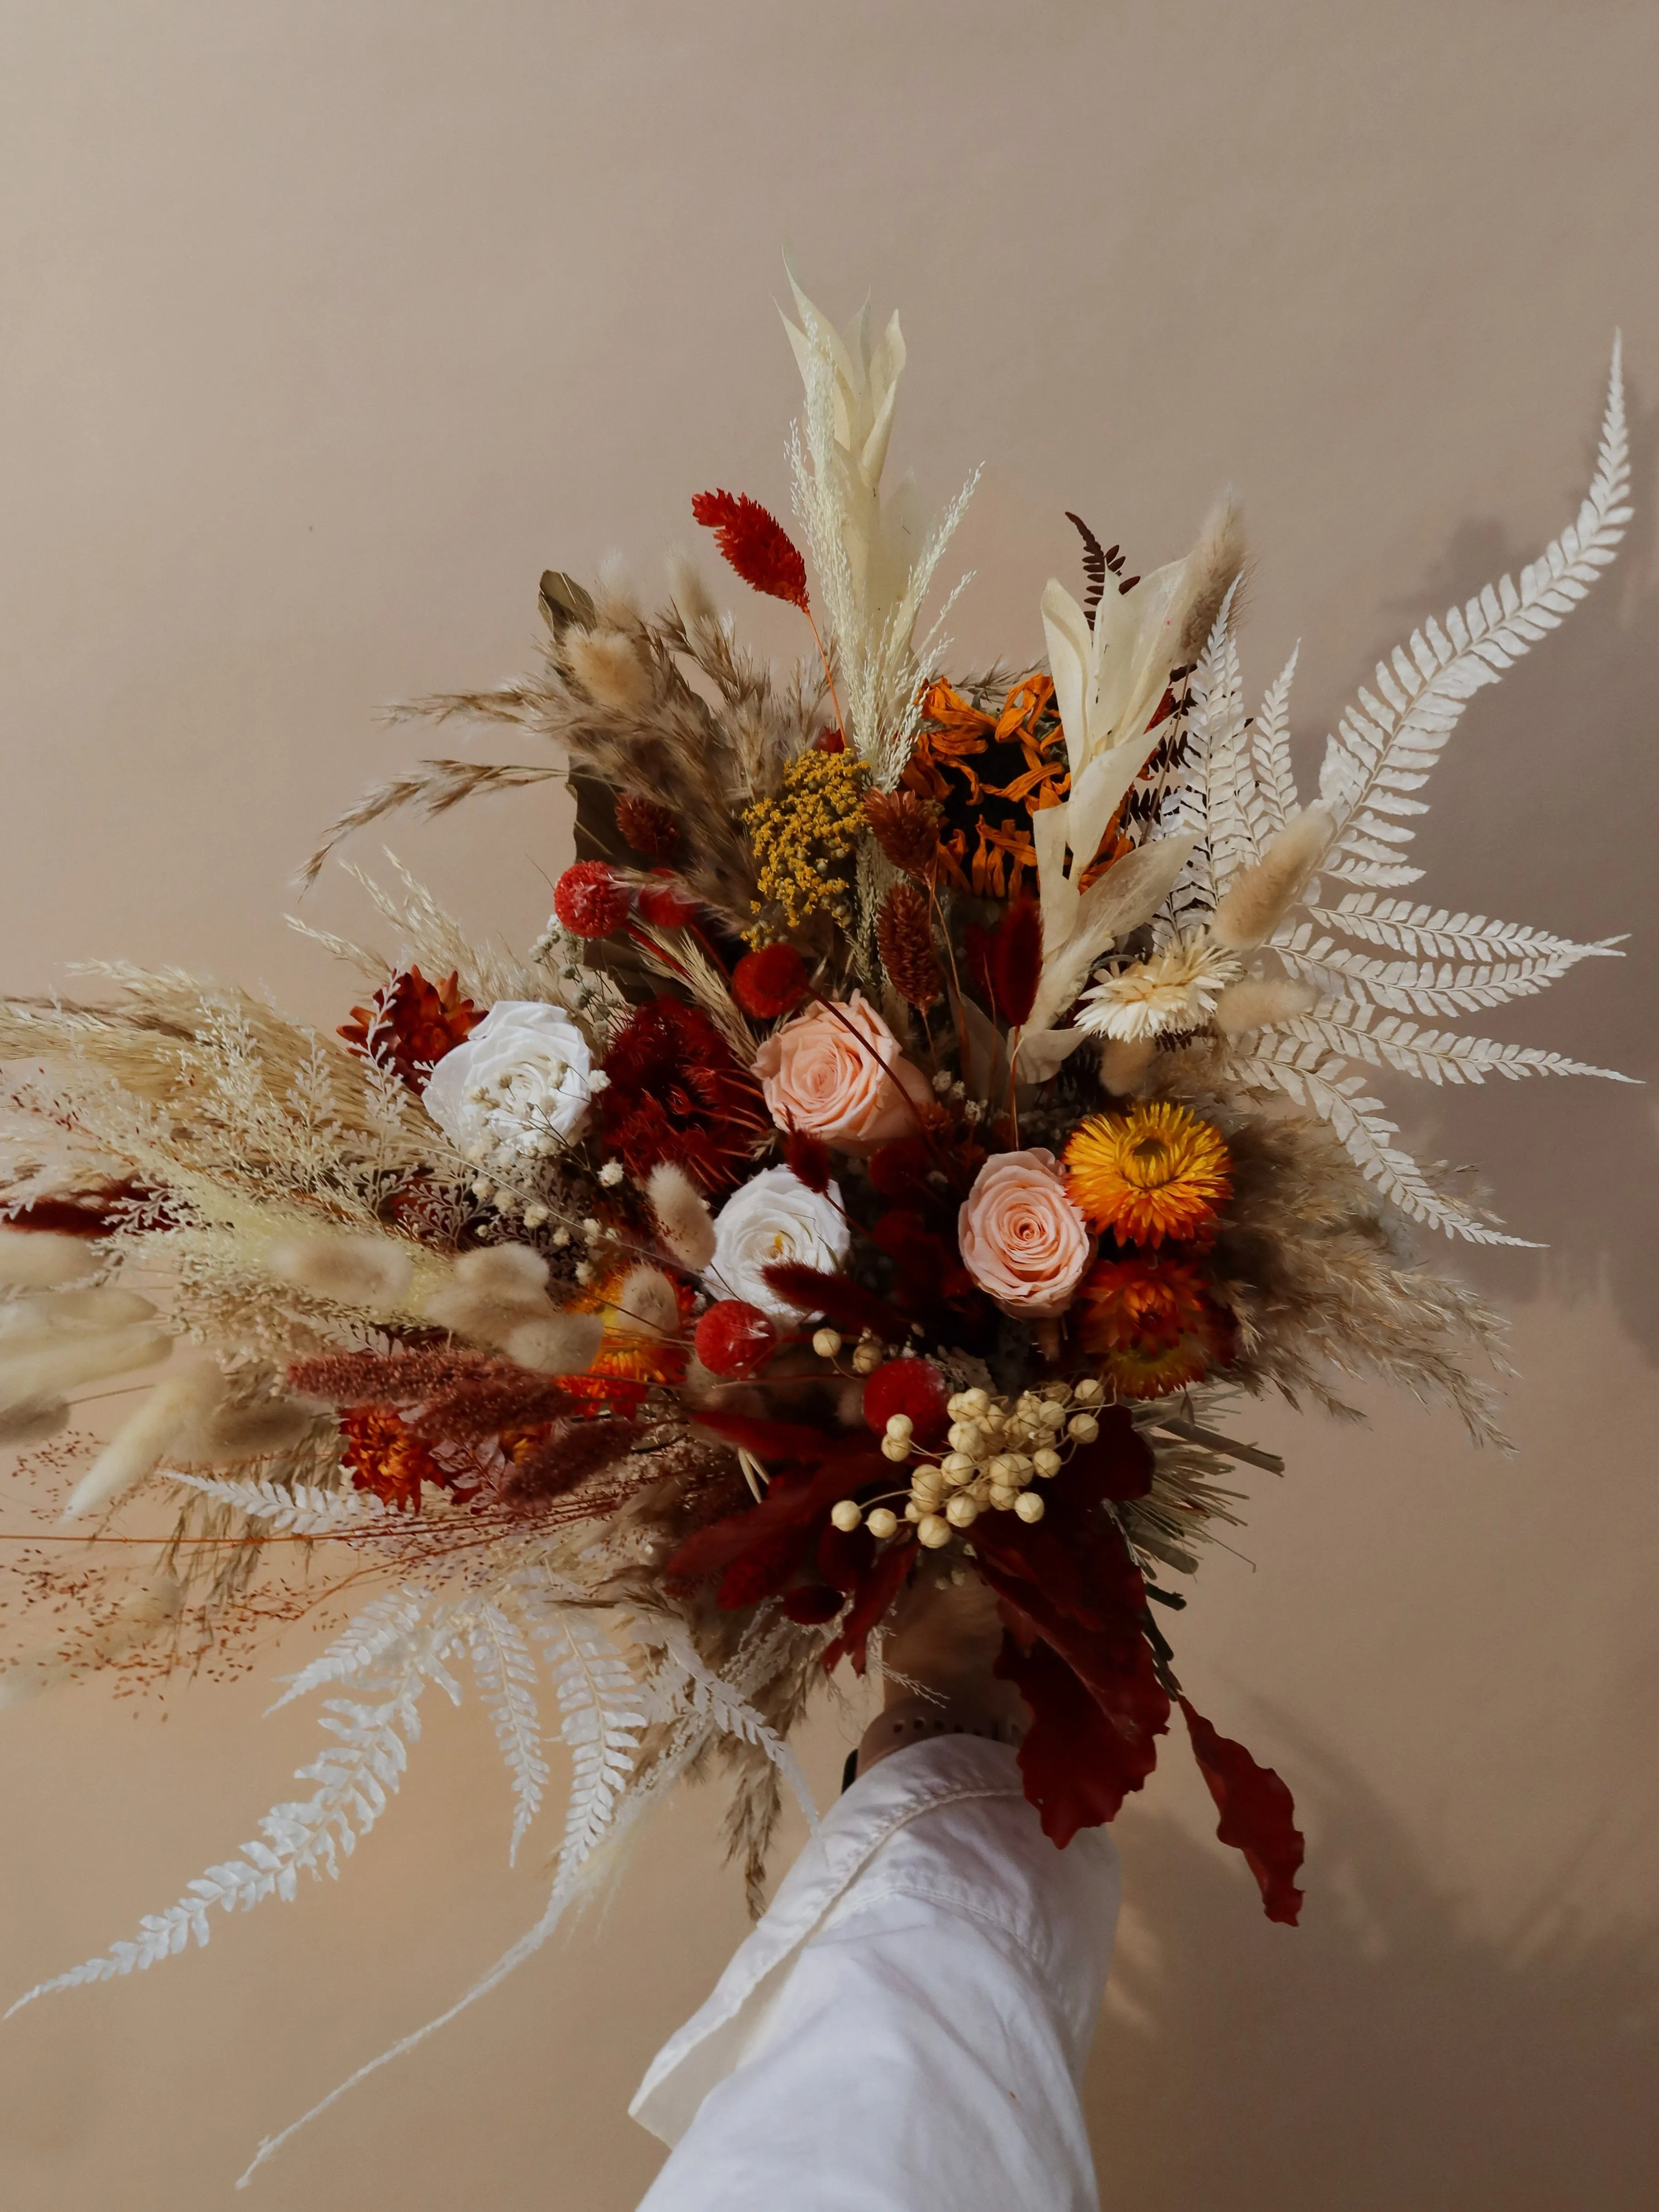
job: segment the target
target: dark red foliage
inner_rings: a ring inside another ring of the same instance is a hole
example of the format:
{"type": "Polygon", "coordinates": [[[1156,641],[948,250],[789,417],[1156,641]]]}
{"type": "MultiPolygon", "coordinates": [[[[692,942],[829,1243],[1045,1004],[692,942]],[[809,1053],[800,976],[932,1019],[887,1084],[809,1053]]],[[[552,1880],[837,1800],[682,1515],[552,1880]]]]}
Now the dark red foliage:
{"type": "Polygon", "coordinates": [[[691,503],[695,521],[714,531],[721,556],[751,588],[797,606],[805,613],[810,609],[803,556],[781,526],[763,507],[749,497],[717,490],[696,494],[691,503]]]}
{"type": "Polygon", "coordinates": [[[1127,1795],[1140,1788],[1157,1759],[1154,1735],[1142,1729],[1127,1732],[1103,1706],[1066,1660],[1042,1638],[1024,1650],[1012,1632],[1006,1634],[994,1672],[1014,1683],[1034,1717],[1020,1748],[1019,1759],[1027,1798],[1039,1811],[1044,1832],[1062,1849],[1082,1827],[1103,1825],[1115,1818],[1127,1795]]]}
{"type": "Polygon", "coordinates": [[[1284,1924],[1297,1925],[1303,1897],[1295,1878],[1304,1861],[1305,1841],[1295,1825],[1292,1794],[1274,1770],[1260,1766],[1243,1745],[1224,1737],[1182,1697],[1180,1700],[1196,1759],[1220,1814],[1217,1832],[1219,1840],[1241,1850],[1258,1882],[1267,1917],[1284,1924]]]}
{"type": "Polygon", "coordinates": [[[653,880],[641,886],[637,896],[638,911],[644,920],[660,929],[683,928],[694,921],[699,908],[696,901],[687,894],[679,878],[671,870],[664,868],[652,871],[653,880]]]}
{"type": "Polygon", "coordinates": [[[927,1448],[942,1440],[947,1426],[946,1403],[949,1393],[944,1376],[933,1361],[915,1357],[887,1360],[869,1376],[865,1387],[863,1408],[866,1423],[878,1436],[884,1432],[888,1420],[895,1415],[907,1416],[912,1422],[915,1442],[927,1448]]]}
{"type": "Polygon", "coordinates": [[[777,1329],[769,1316],[745,1301],[725,1298],[710,1306],[698,1322],[693,1340],[697,1359],[713,1374],[729,1379],[755,1376],[770,1358],[777,1342],[777,1329]]]}
{"type": "Polygon", "coordinates": [[[762,1272],[769,1288],[806,1315],[821,1314],[833,1327],[853,1334],[868,1332],[885,1340],[903,1340],[908,1330],[908,1321],[888,1302],[845,1279],[793,1263],[781,1263],[766,1267],[762,1272]]]}
{"type": "Polygon", "coordinates": [[[988,932],[969,925],[963,933],[970,974],[993,1013],[1009,1028],[1020,1026],[1028,1019],[1036,999],[1042,966],[1042,936],[1040,908],[1033,899],[1018,897],[1007,905],[995,927],[988,932]]]}
{"type": "Polygon", "coordinates": [[[732,994],[744,1011],[757,1019],[771,1020],[790,1012],[807,994],[809,981],[805,963],[793,946],[777,942],[744,954],[738,962],[731,979],[732,994]]]}
{"type": "Polygon", "coordinates": [[[1146,1496],[1151,1486],[1153,1467],[1152,1453],[1139,1435],[1127,1408],[1120,1406],[1097,1408],[1099,1434],[1092,1443],[1077,1445],[1066,1468],[1066,1487],[1086,1485],[1096,1497],[1123,1503],[1146,1496]]]}
{"type": "Polygon", "coordinates": [[[70,1193],[38,1198],[1,1217],[0,1225],[18,1231],[54,1233],[91,1239],[104,1237],[127,1223],[133,1208],[145,1206],[157,1195],[137,1182],[115,1181],[70,1193]]]}
{"type": "Polygon", "coordinates": [[[566,928],[586,939],[600,939],[614,933],[626,919],[632,902],[626,886],[617,882],[611,868],[603,860],[578,861],[564,871],[555,885],[554,907],[556,917],[566,928]]]}
{"type": "Polygon", "coordinates": [[[586,1420],[557,1419],[545,1439],[511,1467],[502,1480],[502,1492],[509,1498],[528,1501],[549,1498],[568,1492],[590,1475],[605,1470],[633,1449],[645,1432],[640,1422],[624,1419],[586,1420]]]}
{"type": "Polygon", "coordinates": [[[828,1189],[833,1163],[830,1149],[822,1140],[811,1133],[791,1128],[784,1137],[785,1162],[792,1173],[806,1187],[820,1195],[828,1189]]]}
{"type": "Polygon", "coordinates": [[[854,1591],[869,1574],[876,1557],[876,1540],[868,1529],[862,1526],[844,1532],[831,1522],[826,1524],[818,1539],[816,1557],[817,1568],[824,1581],[847,1595],[854,1591]]]}
{"type": "Polygon", "coordinates": [[[478,1006],[459,995],[458,974],[435,985],[426,981],[416,966],[398,972],[375,994],[370,1006],[352,1008],[353,1019],[337,1031],[356,1054],[393,1068],[408,1086],[418,1093],[422,1091],[435,1063],[467,1038],[483,1017],[478,1006]]]}
{"type": "Polygon", "coordinates": [[[943,1305],[962,1310],[987,1304],[962,1262],[954,1240],[928,1228],[920,1213],[896,1208],[880,1217],[872,1233],[874,1243],[893,1260],[898,1280],[895,1298],[931,1310],[943,1305]]]}
{"type": "Polygon", "coordinates": [[[671,1581],[685,1583],[718,1575],[717,1602],[726,1610],[750,1605],[781,1592],[811,1559],[831,1505],[886,1474],[888,1464],[874,1453],[852,1456],[844,1450],[836,1462],[811,1472],[775,1474],[763,1500],[692,1534],[669,1560],[665,1571],[671,1581]]]}
{"type": "Polygon", "coordinates": [[[896,1537],[875,1559],[855,1588],[850,1609],[842,1625],[840,1635],[826,1648],[822,1659],[826,1673],[831,1672],[842,1657],[850,1658],[854,1672],[861,1677],[866,1670],[867,1638],[896,1599],[917,1555],[915,1540],[907,1533],[896,1537]]]}
{"type": "Polygon", "coordinates": [[[653,862],[671,861],[678,845],[680,833],[678,818],[672,810],[638,794],[623,793],[615,802],[617,829],[630,847],[653,862]]]}
{"type": "Polygon", "coordinates": [[[836,1437],[809,1425],[767,1419],[712,1408],[697,1412],[698,1425],[735,1446],[748,1450],[768,1462],[812,1466],[855,1449],[868,1449],[863,1438],[836,1437]]]}
{"type": "Polygon", "coordinates": [[[842,1611],[846,1601],[842,1591],[829,1586],[808,1584],[787,1591],[780,1601],[781,1609],[787,1618],[803,1626],[818,1626],[831,1620],[842,1611]]]}
{"type": "Polygon", "coordinates": [[[771,1127],[757,1081],[742,1069],[713,1023],[701,1010],[664,994],[635,1010],[613,1040],[603,1064],[610,1083],[599,1099],[608,1147],[639,1178],[662,1160],[679,1164],[710,1189],[736,1182],[747,1170],[755,1139],[771,1127]]]}

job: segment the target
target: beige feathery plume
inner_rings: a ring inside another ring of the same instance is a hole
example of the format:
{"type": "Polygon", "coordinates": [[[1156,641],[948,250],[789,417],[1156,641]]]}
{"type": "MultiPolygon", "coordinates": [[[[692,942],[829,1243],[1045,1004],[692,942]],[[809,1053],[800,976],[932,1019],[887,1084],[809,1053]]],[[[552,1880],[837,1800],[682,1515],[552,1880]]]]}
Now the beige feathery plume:
{"type": "Polygon", "coordinates": [[[572,674],[598,705],[624,714],[642,712],[650,703],[653,696],[652,678],[630,640],[620,631],[571,630],[563,641],[562,653],[572,674]]]}
{"type": "Polygon", "coordinates": [[[1213,942],[1233,951],[1247,951],[1264,943],[1302,890],[1331,844],[1337,826],[1328,811],[1317,801],[1289,818],[1271,841],[1259,860],[1239,873],[1220,901],[1209,929],[1213,942]]]}
{"type": "Polygon", "coordinates": [[[670,550],[665,560],[673,607],[687,633],[709,626],[718,626],[719,614],[697,563],[684,548],[676,547],[670,550]]]}
{"type": "Polygon", "coordinates": [[[1207,514],[1189,560],[1192,590],[1179,642],[1177,665],[1188,667],[1197,661],[1228,593],[1241,574],[1246,556],[1242,512],[1235,493],[1224,491],[1207,514]]]}
{"type": "Polygon", "coordinates": [[[712,1214],[702,1192],[687,1171],[676,1164],[665,1162],[652,1168],[646,1188],[658,1228],[659,1243],[673,1261],[692,1273],[701,1273],[712,1261],[716,1241],[712,1214]]]}
{"type": "Polygon", "coordinates": [[[1129,1040],[1108,1037],[1100,1048],[1099,1061],[1102,1084],[1108,1092],[1117,1097],[1133,1096],[1139,1089],[1157,1052],[1155,1043],[1150,1037],[1129,1040]]]}
{"type": "Polygon", "coordinates": [[[550,1312],[544,1316],[521,1321],[507,1332],[500,1346],[518,1365],[544,1374],[562,1375],[586,1373],[597,1355],[605,1333],[605,1320],[598,1314],[550,1312]]]}
{"type": "Polygon", "coordinates": [[[209,1417],[225,1393],[225,1381],[216,1366],[204,1362],[162,1380],[110,1440],[75,1486],[64,1510],[65,1521],[106,1507],[155,1472],[191,1427],[209,1417]]]}
{"type": "Polygon", "coordinates": [[[679,1307],[674,1285],[661,1270],[644,1262],[630,1269],[620,1286],[614,1306],[606,1313],[608,1328],[619,1334],[673,1337],[679,1335],[679,1307]]]}
{"type": "Polygon", "coordinates": [[[294,1287],[347,1307],[376,1310],[397,1307],[407,1295],[414,1273],[410,1254],[393,1238],[362,1233],[339,1232],[284,1238],[270,1248],[265,1262],[273,1273],[294,1287]]]}
{"type": "Polygon", "coordinates": [[[545,1291],[548,1281],[548,1261],[530,1246],[507,1243],[478,1248],[459,1257],[454,1264],[454,1279],[473,1292],[507,1300],[534,1301],[545,1291]]]}
{"type": "Polygon", "coordinates": [[[46,1289],[80,1281],[96,1273],[102,1261],[85,1239],[51,1231],[28,1231],[0,1225],[0,1286],[24,1289],[46,1289]]]}
{"type": "Polygon", "coordinates": [[[31,1331],[0,1340],[0,1412],[54,1402],[82,1382],[136,1370],[167,1358],[173,1339],[159,1330],[139,1327],[81,1331],[31,1331]]]}
{"type": "Polygon", "coordinates": [[[1317,994],[1310,985],[1290,978],[1273,977],[1259,979],[1245,978],[1231,984],[1221,995],[1215,1006],[1213,1018],[1216,1029],[1224,1036],[1236,1037],[1304,1015],[1317,1002],[1317,994]]]}

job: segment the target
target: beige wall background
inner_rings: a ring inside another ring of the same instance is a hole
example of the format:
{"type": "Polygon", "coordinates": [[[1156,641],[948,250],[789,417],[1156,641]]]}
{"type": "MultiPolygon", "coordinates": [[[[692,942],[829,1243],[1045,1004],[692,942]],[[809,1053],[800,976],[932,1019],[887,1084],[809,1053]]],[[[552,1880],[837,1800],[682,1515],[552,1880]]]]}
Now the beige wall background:
{"type": "MultiPolygon", "coordinates": [[[[375,720],[388,698],[508,676],[534,647],[538,574],[625,550],[646,577],[714,483],[784,506],[795,373],[775,313],[785,242],[823,307],[901,306],[912,356],[896,452],[942,502],[975,461],[988,468],[963,536],[962,654],[1036,655],[1042,581],[1075,572],[1069,506],[1147,566],[1178,552],[1217,488],[1241,486],[1257,553],[1247,654],[1257,690],[1304,640],[1296,716],[1306,769],[1352,686],[1415,621],[1528,557],[1571,516],[1588,475],[1613,327],[1626,329],[1641,513],[1626,556],[1592,604],[1468,713],[1424,832],[1425,897],[1592,938],[1628,930],[1635,951],[1492,1018],[1501,1034],[1651,1073],[1659,308],[1654,279],[1659,15],[1613,0],[1024,5],[532,0],[13,0],[0,15],[1,722],[6,771],[0,911],[9,985],[46,988],[68,960],[115,955],[261,980],[310,1017],[342,1019],[352,981],[283,927],[290,873],[321,821],[415,748],[375,720]]],[[[1515,1462],[1472,1454],[1449,1417],[1382,1401],[1363,1432],[1262,1408],[1256,1429],[1293,1467],[1259,1488],[1238,1552],[1207,1565],[1180,1642],[1194,1694],[1291,1779],[1312,1840],[1305,1927],[1268,1927],[1179,1750],[1120,1825],[1129,1905],[1089,2091],[1106,2205],[1143,2212],[1635,2212],[1659,2194],[1659,1875],[1655,1126],[1651,1094],[1579,1083],[1398,1097],[1407,1136],[1437,1156],[1480,1159],[1534,1255],[1447,1256],[1516,1312],[1515,1462]]],[[[218,1928],[208,1953],[35,2008],[0,2031],[0,2201],[21,2212],[191,2212],[222,2203],[253,2142],[459,1991],[538,1911],[536,1866],[506,1872],[507,1796],[479,1714],[436,1715],[403,1797],[341,1882],[218,1928]]],[[[302,2137],[256,2187],[269,2212],[631,2207],[659,2157],[623,2109],[648,2054],[704,1994],[744,1925],[708,1802],[688,1798],[641,1846],[612,1911],[302,2137]]],[[[18,1989],[100,1948],[247,1835],[315,1739],[255,1680],[133,1705],[89,1689],[3,1717],[0,1990],[18,1989]]],[[[394,848],[477,926],[533,933],[566,850],[560,805],[544,791],[392,833],[394,848]]],[[[337,870],[307,908],[320,926],[356,927],[362,897],[337,870]]],[[[827,1713],[808,1750],[826,1796],[853,1723],[827,1713]]]]}

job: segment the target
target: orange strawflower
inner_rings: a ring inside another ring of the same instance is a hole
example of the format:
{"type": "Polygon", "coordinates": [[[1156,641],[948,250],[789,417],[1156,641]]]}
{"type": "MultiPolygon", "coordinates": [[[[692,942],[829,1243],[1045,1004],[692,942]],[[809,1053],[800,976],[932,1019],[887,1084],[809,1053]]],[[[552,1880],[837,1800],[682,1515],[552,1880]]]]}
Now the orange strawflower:
{"type": "Polygon", "coordinates": [[[1208,1232],[1231,1190],[1228,1150],[1218,1132],[1182,1106],[1162,1102],[1134,1106],[1127,1112],[1091,1117],[1073,1133],[1063,1158],[1072,1197],[1096,1230],[1111,1230],[1119,1243],[1158,1246],[1166,1239],[1184,1242],[1208,1232]]]}
{"type": "Polygon", "coordinates": [[[1104,1376],[1121,1399],[1151,1399],[1170,1394],[1198,1380],[1230,1355],[1231,1326],[1209,1295],[1203,1273],[1188,1261],[1138,1254],[1119,1260],[1102,1260],[1082,1285],[1073,1315],[1081,1348],[1104,1358],[1104,1376]]]}
{"type": "Polygon", "coordinates": [[[341,1462],[355,1489],[370,1492],[403,1510],[419,1508],[422,1481],[449,1488],[453,1479],[435,1461],[428,1447],[391,1406],[371,1404],[347,1408],[340,1414],[340,1429],[345,1445],[341,1462]]]}

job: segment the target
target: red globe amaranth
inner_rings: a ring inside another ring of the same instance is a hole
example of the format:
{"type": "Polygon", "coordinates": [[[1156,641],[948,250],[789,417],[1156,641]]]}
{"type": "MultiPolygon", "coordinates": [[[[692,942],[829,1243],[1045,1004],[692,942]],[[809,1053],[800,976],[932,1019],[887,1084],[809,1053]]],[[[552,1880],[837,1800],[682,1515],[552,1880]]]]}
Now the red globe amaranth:
{"type": "Polygon", "coordinates": [[[639,890],[637,908],[645,920],[658,927],[666,929],[684,927],[694,920],[697,911],[697,902],[685,893],[679,880],[671,870],[664,868],[652,871],[653,877],[660,879],[646,884],[639,890]]]}
{"type": "Polygon", "coordinates": [[[699,1320],[694,1336],[695,1351],[701,1364],[712,1373],[724,1378],[744,1378],[757,1374],[770,1358],[777,1342],[777,1330],[769,1316],[749,1303],[728,1298],[713,1304],[699,1320]]]}
{"type": "Polygon", "coordinates": [[[864,1417],[868,1426],[878,1434],[884,1433],[888,1420],[894,1415],[905,1415],[911,1420],[915,1439],[926,1446],[943,1438],[947,1425],[946,1406],[948,1393],[944,1376],[933,1363],[923,1358],[902,1358],[887,1361],[868,1377],[864,1393],[864,1417]]]}
{"type": "Polygon", "coordinates": [[[631,902],[628,889],[616,880],[610,867],[599,860],[575,863],[562,873],[555,888],[554,906],[556,917],[563,926],[583,938],[599,939],[613,933],[627,918],[631,902]]]}
{"type": "Polygon", "coordinates": [[[732,976],[732,991],[744,1011],[757,1019],[773,1019],[792,1010],[807,993],[808,979],[805,963],[794,947],[781,943],[768,945],[742,957],[732,976]]]}

